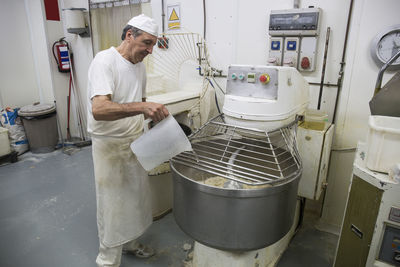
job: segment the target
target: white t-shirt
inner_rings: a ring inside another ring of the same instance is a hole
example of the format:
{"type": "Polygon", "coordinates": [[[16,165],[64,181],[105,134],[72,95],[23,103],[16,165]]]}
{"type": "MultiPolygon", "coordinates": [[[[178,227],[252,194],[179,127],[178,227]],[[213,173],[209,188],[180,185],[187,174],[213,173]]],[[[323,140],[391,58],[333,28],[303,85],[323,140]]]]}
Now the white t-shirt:
{"type": "Polygon", "coordinates": [[[144,64],[142,62],[134,64],[127,60],[113,47],[98,53],[93,60],[89,68],[88,75],[88,85],[87,89],[88,93],[88,132],[93,135],[119,137],[126,137],[140,134],[143,128],[143,115],[138,115],[113,121],[97,121],[93,118],[92,111],[92,98],[97,95],[111,95],[111,101],[118,103],[141,102],[145,96],[146,80],[146,73],[144,64]]]}

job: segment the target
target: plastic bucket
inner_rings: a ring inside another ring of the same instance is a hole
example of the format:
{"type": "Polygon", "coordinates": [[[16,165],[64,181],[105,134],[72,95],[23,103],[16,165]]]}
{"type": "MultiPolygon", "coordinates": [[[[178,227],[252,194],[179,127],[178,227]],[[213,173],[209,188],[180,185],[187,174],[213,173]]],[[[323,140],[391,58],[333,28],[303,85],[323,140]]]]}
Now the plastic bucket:
{"type": "Polygon", "coordinates": [[[324,130],[326,122],[328,121],[328,116],[326,112],[320,110],[308,109],[305,112],[305,117],[303,127],[308,129],[317,130],[321,131],[324,130]]]}
{"type": "Polygon", "coordinates": [[[164,162],[184,151],[189,151],[193,150],[189,141],[181,127],[171,114],[168,117],[164,119],[137,139],[131,144],[131,149],[145,170],[149,171],[164,162]]]}

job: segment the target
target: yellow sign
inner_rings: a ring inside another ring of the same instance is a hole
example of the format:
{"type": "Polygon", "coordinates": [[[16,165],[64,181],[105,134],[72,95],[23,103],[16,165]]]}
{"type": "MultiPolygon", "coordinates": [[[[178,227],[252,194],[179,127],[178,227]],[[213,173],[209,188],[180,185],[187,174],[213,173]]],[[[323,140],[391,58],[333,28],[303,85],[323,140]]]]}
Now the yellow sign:
{"type": "Polygon", "coordinates": [[[180,4],[177,4],[173,5],[168,5],[167,9],[168,19],[168,29],[178,29],[181,27],[181,23],[180,16],[181,16],[180,11],[180,4]]]}
{"type": "Polygon", "coordinates": [[[171,15],[169,19],[169,21],[179,20],[179,18],[176,13],[175,9],[173,9],[171,15]]]}

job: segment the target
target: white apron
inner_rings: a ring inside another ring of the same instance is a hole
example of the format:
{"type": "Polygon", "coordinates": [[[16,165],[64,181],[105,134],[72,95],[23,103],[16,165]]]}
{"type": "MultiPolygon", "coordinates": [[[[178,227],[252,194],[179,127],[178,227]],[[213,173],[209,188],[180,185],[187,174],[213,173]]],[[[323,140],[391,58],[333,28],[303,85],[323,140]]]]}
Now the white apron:
{"type": "Polygon", "coordinates": [[[142,235],[152,222],[151,196],[147,173],[142,167],[130,149],[130,145],[138,136],[126,138],[120,138],[92,136],[92,148],[94,167],[96,190],[97,214],[97,222],[100,242],[109,247],[114,247],[120,245],[137,238],[142,235]]]}

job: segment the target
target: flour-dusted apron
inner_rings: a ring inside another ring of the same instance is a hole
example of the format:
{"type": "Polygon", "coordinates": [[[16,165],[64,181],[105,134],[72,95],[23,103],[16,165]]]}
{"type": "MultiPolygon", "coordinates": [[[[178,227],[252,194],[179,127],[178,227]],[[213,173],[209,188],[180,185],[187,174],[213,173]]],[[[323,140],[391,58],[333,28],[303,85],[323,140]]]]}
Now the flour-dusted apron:
{"type": "Polygon", "coordinates": [[[97,212],[97,220],[99,236],[101,242],[108,247],[112,247],[120,245],[137,238],[142,235],[152,222],[151,196],[147,173],[142,167],[130,149],[130,145],[138,136],[126,138],[117,138],[92,136],[92,148],[94,167],[96,190],[97,212]]]}

